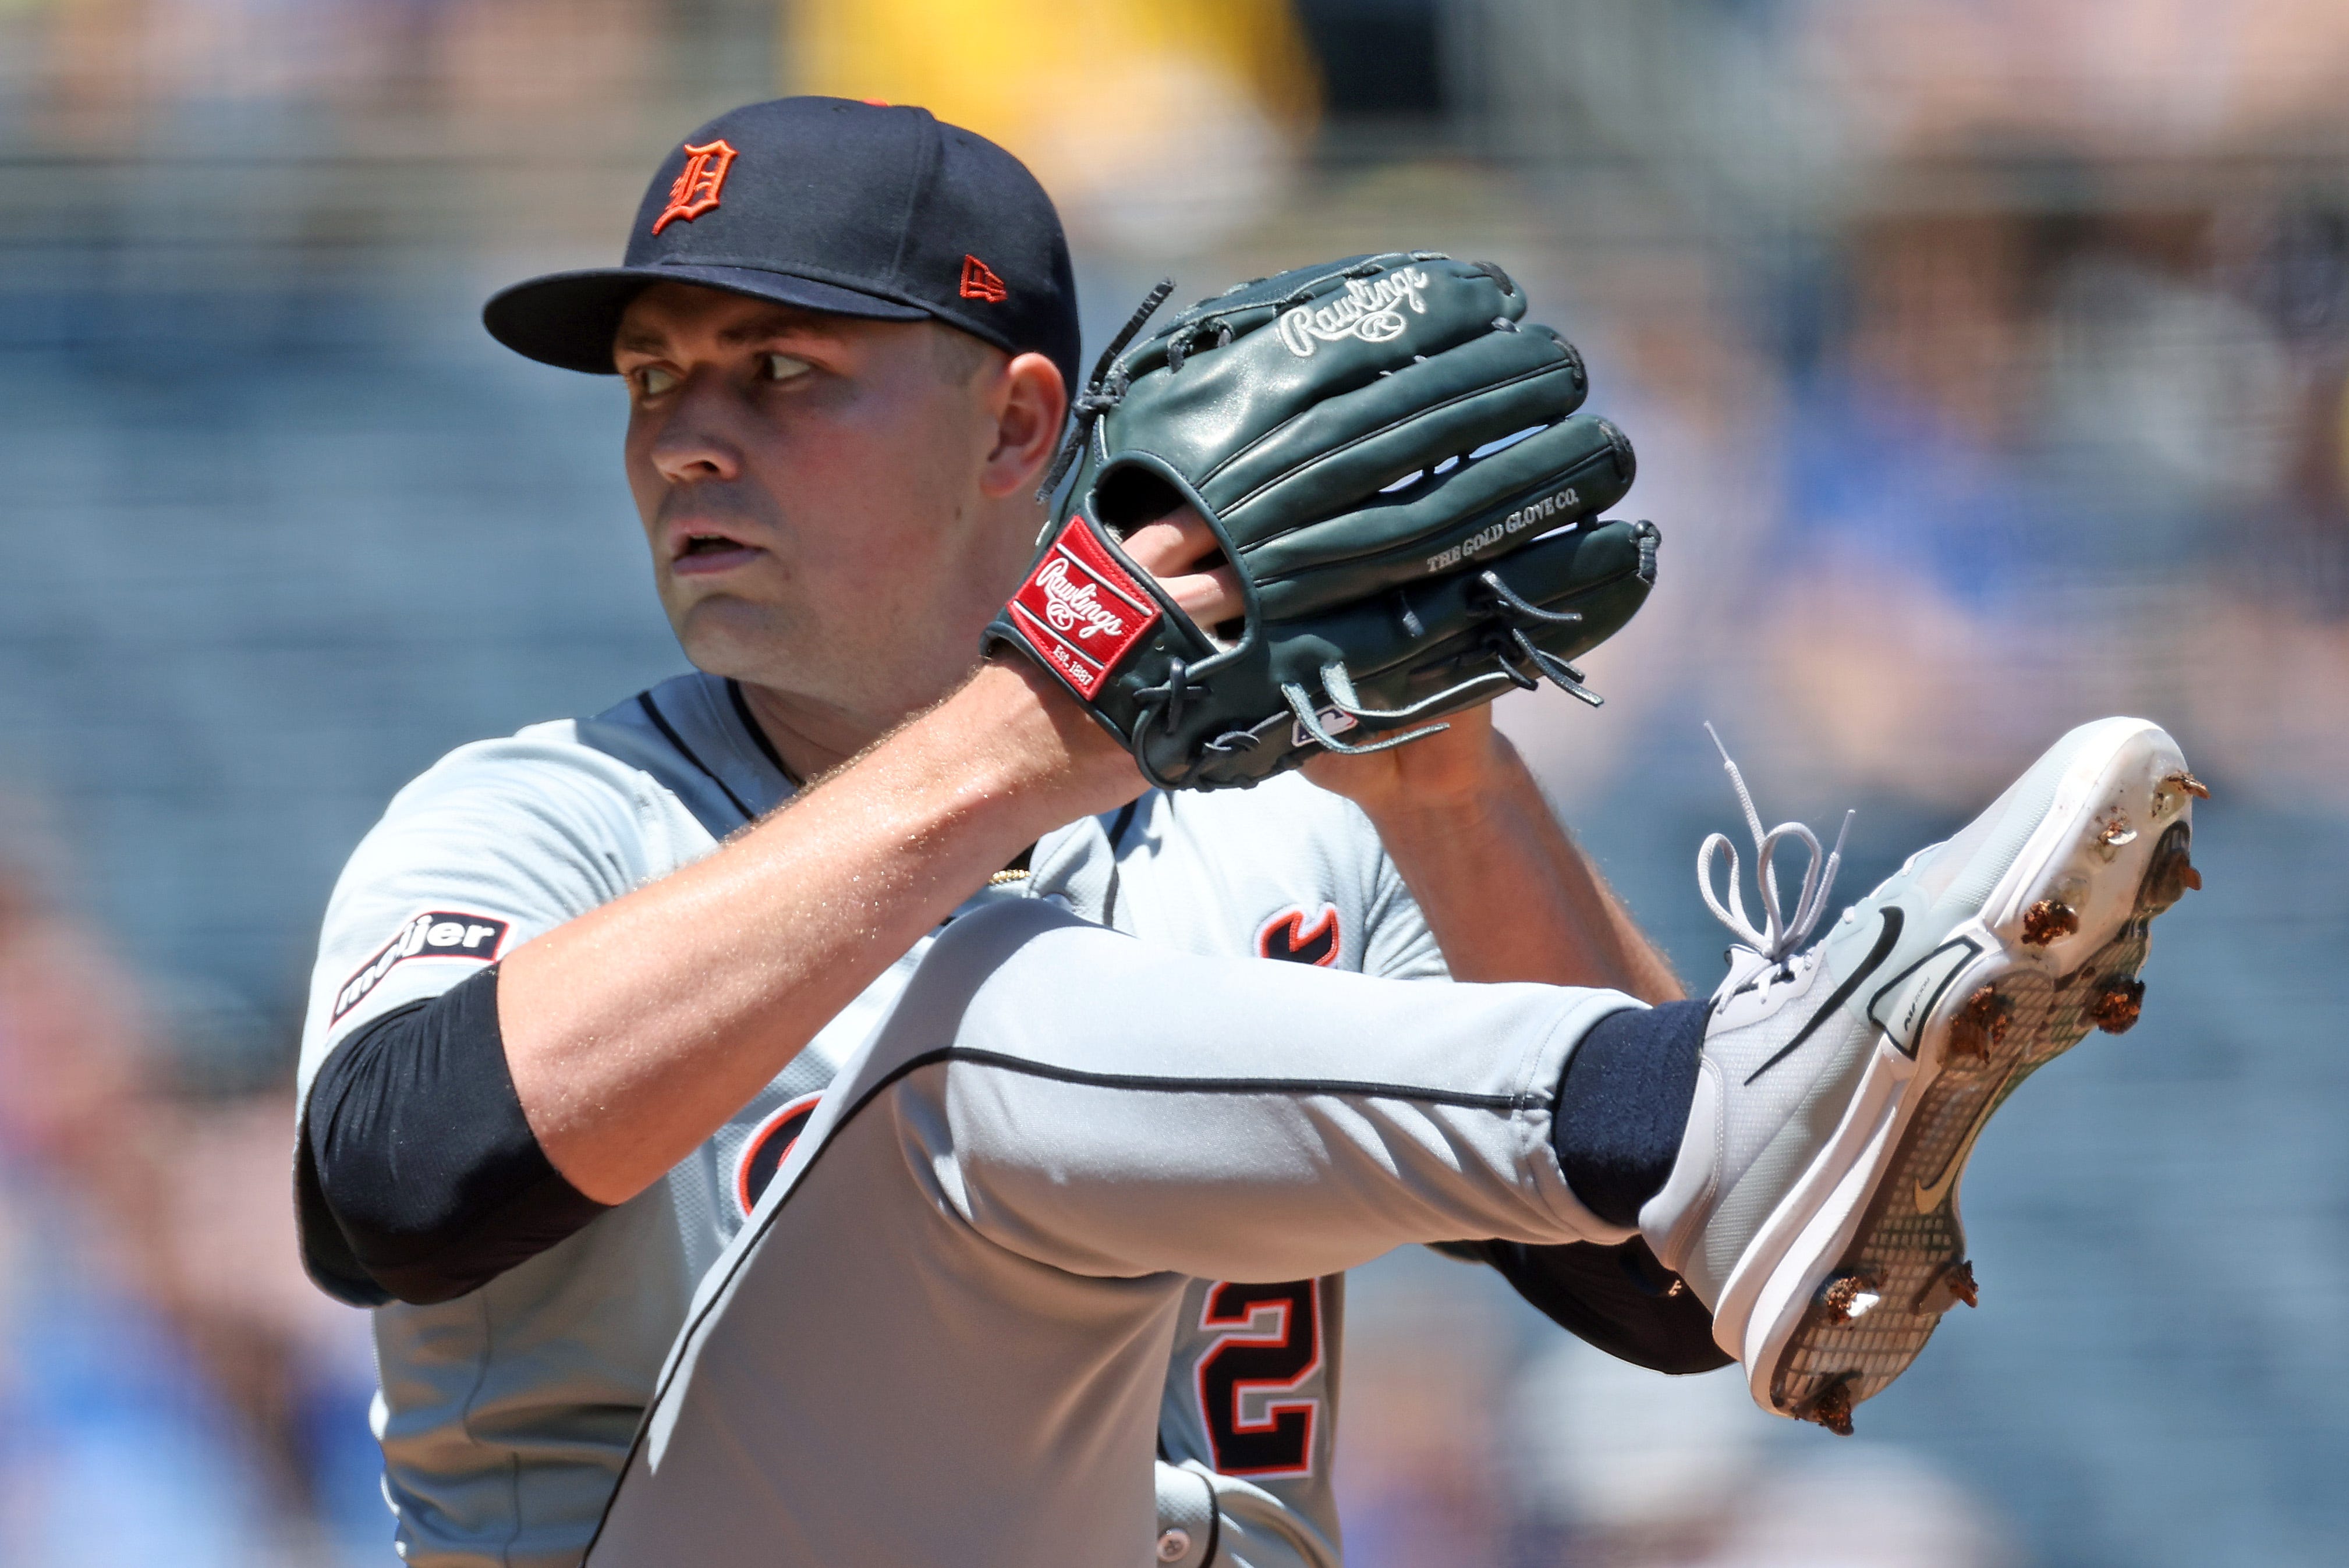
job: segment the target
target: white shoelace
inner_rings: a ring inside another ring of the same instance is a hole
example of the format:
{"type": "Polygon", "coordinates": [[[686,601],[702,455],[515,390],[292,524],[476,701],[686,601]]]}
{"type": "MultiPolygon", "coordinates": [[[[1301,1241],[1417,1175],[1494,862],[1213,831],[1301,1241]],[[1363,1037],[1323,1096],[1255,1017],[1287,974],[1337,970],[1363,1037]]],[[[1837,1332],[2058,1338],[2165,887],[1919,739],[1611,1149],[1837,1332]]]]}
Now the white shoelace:
{"type": "Polygon", "coordinates": [[[1764,833],[1758,811],[1738,769],[1709,721],[1704,726],[1719,749],[1754,841],[1759,894],[1766,917],[1760,929],[1746,916],[1739,881],[1740,859],[1733,842],[1722,831],[1710,834],[1700,849],[1697,862],[1701,891],[1711,912],[1744,944],[1778,967],[1807,940],[1824,913],[1839,868],[1841,852],[1854,811],[1847,810],[1832,851],[1824,856],[1816,835],[1801,822],[1785,822],[1764,833]],[[1783,918],[1773,859],[1775,848],[1785,839],[1798,840],[1810,852],[1792,918],[1783,918]],[[1726,905],[1713,890],[1710,871],[1717,850],[1725,850],[1729,856],[1726,905]]]}

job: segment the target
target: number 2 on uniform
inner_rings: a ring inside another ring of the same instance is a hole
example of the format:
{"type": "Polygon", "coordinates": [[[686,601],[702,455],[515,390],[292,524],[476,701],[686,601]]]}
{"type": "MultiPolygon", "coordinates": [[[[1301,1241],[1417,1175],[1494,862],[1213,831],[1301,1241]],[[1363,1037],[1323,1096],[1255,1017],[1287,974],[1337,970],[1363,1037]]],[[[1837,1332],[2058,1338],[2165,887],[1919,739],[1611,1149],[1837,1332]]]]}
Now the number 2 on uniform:
{"type": "Polygon", "coordinates": [[[1201,1329],[1227,1329],[1196,1363],[1195,1379],[1199,1406],[1216,1471],[1237,1476],[1300,1476],[1309,1474],[1321,1399],[1311,1395],[1286,1400],[1278,1396],[1296,1390],[1321,1368],[1322,1358],[1319,1281],[1310,1279],[1282,1284],[1219,1283],[1209,1288],[1200,1321],[1201,1329]]]}

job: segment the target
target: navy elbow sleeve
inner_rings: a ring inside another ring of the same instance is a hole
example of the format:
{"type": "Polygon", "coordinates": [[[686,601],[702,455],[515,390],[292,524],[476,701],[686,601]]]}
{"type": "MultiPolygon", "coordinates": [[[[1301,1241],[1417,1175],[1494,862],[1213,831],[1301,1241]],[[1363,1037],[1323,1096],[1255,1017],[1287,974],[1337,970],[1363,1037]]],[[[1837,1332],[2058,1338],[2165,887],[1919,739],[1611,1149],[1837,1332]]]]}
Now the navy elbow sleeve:
{"type": "Polygon", "coordinates": [[[343,1255],[390,1297],[419,1305],[465,1295],[577,1232],[607,1208],[576,1191],[551,1164],[528,1125],[508,1070],[497,1014],[497,970],[493,965],[431,1000],[388,1014],[336,1047],[312,1085],[305,1123],[303,1186],[313,1189],[344,1245],[309,1250],[343,1255]]]}

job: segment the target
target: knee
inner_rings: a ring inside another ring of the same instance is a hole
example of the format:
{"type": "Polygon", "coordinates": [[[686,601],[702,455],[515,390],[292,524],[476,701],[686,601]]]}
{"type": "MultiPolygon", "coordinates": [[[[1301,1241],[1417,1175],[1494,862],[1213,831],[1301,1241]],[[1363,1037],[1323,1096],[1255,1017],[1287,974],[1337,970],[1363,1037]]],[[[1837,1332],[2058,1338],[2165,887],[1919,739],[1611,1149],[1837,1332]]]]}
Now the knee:
{"type": "Polygon", "coordinates": [[[905,988],[877,1032],[874,1056],[897,1059],[957,1042],[969,1030],[968,1017],[983,989],[1042,941],[1065,934],[1091,933],[1124,941],[1047,899],[1008,898],[988,901],[978,909],[951,919],[919,958],[905,988]]]}

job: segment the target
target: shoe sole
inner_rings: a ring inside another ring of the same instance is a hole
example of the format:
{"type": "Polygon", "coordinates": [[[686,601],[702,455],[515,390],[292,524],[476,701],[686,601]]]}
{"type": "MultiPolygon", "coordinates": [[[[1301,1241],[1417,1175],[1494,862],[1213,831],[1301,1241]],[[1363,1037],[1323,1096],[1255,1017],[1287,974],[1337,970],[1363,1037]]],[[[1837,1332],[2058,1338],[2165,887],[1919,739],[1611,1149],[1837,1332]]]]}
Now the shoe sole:
{"type": "Polygon", "coordinates": [[[1974,920],[1956,928],[1934,954],[1881,987],[1869,1006],[1881,1026],[1871,1062],[1837,1133],[1757,1238],[1722,1293],[1724,1345],[1742,1345],[1754,1398],[1765,1408],[1849,1435],[1852,1407],[1881,1391],[1914,1361],[1949,1306],[1977,1296],[1957,1207],[1962,1171],[1983,1126],[2026,1077],[2098,1027],[2118,1034],[2137,1021],[2150,923],[2199,881],[2189,861],[2192,798],[2205,794],[2168,735],[2143,721],[2117,721],[2106,745],[2085,744],[2041,822],[1974,920]]]}

